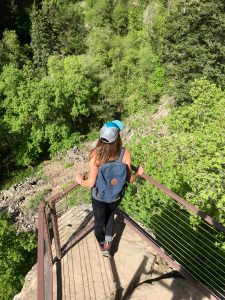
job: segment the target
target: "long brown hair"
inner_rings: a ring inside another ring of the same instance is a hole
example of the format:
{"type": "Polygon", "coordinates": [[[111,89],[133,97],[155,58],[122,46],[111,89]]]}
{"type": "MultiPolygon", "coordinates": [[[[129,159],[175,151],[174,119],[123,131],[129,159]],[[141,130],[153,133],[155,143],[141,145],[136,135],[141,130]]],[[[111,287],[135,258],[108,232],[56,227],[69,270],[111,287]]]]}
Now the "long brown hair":
{"type": "Polygon", "coordinates": [[[107,143],[103,142],[100,138],[97,143],[97,144],[94,149],[92,149],[90,153],[89,158],[90,160],[94,155],[95,157],[95,165],[99,167],[99,166],[104,164],[109,161],[112,161],[118,159],[119,156],[121,151],[122,145],[122,141],[120,135],[119,135],[117,140],[112,143],[107,143]]]}

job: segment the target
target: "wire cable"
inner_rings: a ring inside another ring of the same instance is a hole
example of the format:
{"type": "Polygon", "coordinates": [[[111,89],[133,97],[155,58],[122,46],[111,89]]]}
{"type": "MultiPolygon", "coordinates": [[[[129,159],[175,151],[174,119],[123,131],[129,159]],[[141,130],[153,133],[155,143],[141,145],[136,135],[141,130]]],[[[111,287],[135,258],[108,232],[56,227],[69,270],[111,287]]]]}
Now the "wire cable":
{"type": "MultiPolygon", "coordinates": [[[[180,238],[181,240],[185,242],[189,247],[190,245],[192,249],[195,250],[197,249],[193,249],[193,245],[190,244],[182,238],[180,238]]],[[[225,278],[223,277],[222,277],[220,273],[219,275],[215,269],[214,272],[215,273],[220,277],[223,279],[225,278]]],[[[193,253],[190,255],[193,255],[198,258],[197,254],[193,253]]],[[[207,262],[205,261],[201,261],[202,264],[203,262],[206,266],[207,262]]],[[[181,244],[177,239],[176,242],[177,242],[182,246],[184,245],[182,244],[181,244]]],[[[217,266],[211,261],[211,263],[213,263],[216,267],[217,268],[219,267],[217,266]]],[[[223,266],[225,265],[221,263],[222,267],[223,266]]],[[[177,229],[177,227],[173,226],[173,227],[177,229]]],[[[188,250],[185,246],[184,248],[188,250]]],[[[161,220],[160,223],[162,224],[161,220]]],[[[183,233],[180,231],[179,231],[179,232],[183,233]]],[[[173,232],[172,232],[173,234],[175,233],[173,232]]],[[[203,250],[203,248],[200,249],[203,250]]],[[[171,225],[170,222],[169,224],[171,225]]],[[[178,236],[177,233],[176,235],[178,236]]],[[[202,257],[202,252],[201,255],[202,257]]],[[[222,272],[225,274],[223,271],[222,272]]]]}
{"type": "MultiPolygon", "coordinates": [[[[173,241],[174,239],[172,235],[168,234],[169,235],[171,239],[171,243],[175,245],[175,248],[172,246],[168,245],[171,247],[176,251],[174,252],[178,252],[178,250],[176,248],[177,246],[181,251],[181,252],[185,254],[186,256],[190,256],[191,254],[191,253],[189,254],[183,249],[178,245],[176,245],[173,241]]],[[[197,267],[197,270],[201,273],[202,273],[216,285],[221,289],[221,287],[214,281],[210,278],[197,267]]],[[[208,272],[207,273],[212,276],[215,277],[213,274],[209,273],[210,272],[206,269],[204,270],[208,272]]],[[[196,265],[195,267],[189,259],[188,263],[196,268],[196,265]]],[[[197,264],[201,266],[202,264],[197,261],[195,261],[197,264]]],[[[225,282],[221,282],[219,279],[219,281],[223,286],[225,283],[225,282]]],[[[185,260],[185,256],[183,254],[179,253],[184,258],[185,260]]],[[[165,233],[164,235],[160,230],[158,231],[162,233],[162,235],[166,237],[165,233]]],[[[168,244],[168,243],[164,238],[164,242],[168,244]]],[[[182,261],[179,256],[175,255],[179,258],[178,259],[182,261]]],[[[161,228],[164,232],[168,233],[163,229],[161,228]]],[[[194,271],[192,268],[191,271],[194,271]]],[[[200,277],[203,279],[205,278],[200,277]]],[[[222,289],[224,292],[225,290],[222,289]]],[[[178,243],[180,244],[179,241],[178,243]]],[[[187,249],[186,247],[185,249],[187,249]]]]}
{"type": "MultiPolygon", "coordinates": [[[[224,257],[215,250],[208,245],[202,241],[199,241],[202,243],[212,251],[216,254],[217,257],[219,255],[224,261],[225,257],[224,255],[224,257]]],[[[182,228],[195,238],[197,237],[190,231],[188,231],[188,229],[184,227],[182,227],[182,228]]],[[[207,250],[203,248],[202,249],[203,251],[207,253],[215,260],[215,256],[214,256],[209,252],[207,252],[207,250]]],[[[199,247],[199,244],[196,243],[194,239],[191,241],[194,243],[199,247]]],[[[174,221],[171,216],[167,215],[168,218],[174,221]]],[[[180,219],[176,214],[175,216],[182,221],[182,219],[180,219]]],[[[218,247],[213,244],[214,247],[216,247],[220,250],[222,250],[218,248],[218,247]]],[[[181,232],[178,228],[180,227],[177,227],[175,228],[181,232]]],[[[217,261],[221,264],[220,260],[217,261]]],[[[172,223],[168,223],[171,224],[173,227],[172,223]]],[[[209,242],[211,242],[210,239],[209,242]]],[[[152,219],[153,221],[153,218],[152,219]]]]}
{"type": "MultiPolygon", "coordinates": [[[[171,210],[175,210],[180,214],[181,214],[186,218],[188,219],[190,217],[187,215],[188,213],[187,209],[186,211],[187,213],[186,215],[183,211],[184,209],[179,210],[173,206],[172,207],[170,203],[169,205],[165,206],[164,208],[168,210],[169,209],[168,206],[169,206],[173,209],[171,210]]],[[[212,239],[216,239],[219,243],[220,242],[222,241],[220,240],[214,235],[205,229],[200,225],[199,224],[198,222],[196,225],[197,226],[202,230],[206,232],[214,238],[212,239]]],[[[215,234],[220,234],[220,232],[215,230],[215,229],[208,224],[208,223],[201,219],[202,224],[203,226],[203,224],[208,226],[210,230],[213,230],[217,233],[215,234]]],[[[181,220],[183,220],[182,218],[181,220]]],[[[188,223],[188,220],[187,221],[188,223]]],[[[190,225],[190,222],[189,223],[190,225]]]]}
{"type": "MultiPolygon", "coordinates": [[[[212,285],[208,282],[207,283],[206,279],[202,278],[198,272],[193,269],[189,268],[183,264],[184,265],[181,265],[183,269],[187,271],[196,281],[201,283],[201,284],[206,286],[210,288],[213,293],[218,293],[224,297],[222,298],[219,297],[218,299],[225,299],[224,296],[225,294],[219,291],[212,285]],[[196,276],[194,275],[193,274],[193,273],[197,275],[196,276]]],[[[182,262],[181,258],[176,255],[175,253],[173,256],[168,254],[173,260],[178,262],[178,261],[182,262]],[[178,257],[177,258],[177,259],[174,258],[178,257]]],[[[168,246],[168,248],[171,248],[171,246],[168,246]]]]}
{"type": "MultiPolygon", "coordinates": [[[[196,214],[192,212],[192,214],[193,214],[199,217],[200,218],[202,223],[203,223],[211,229],[209,230],[212,230],[216,232],[216,234],[219,234],[220,232],[212,226],[206,222],[206,221],[196,214]]],[[[187,218],[189,217],[188,215],[182,212],[182,210],[185,210],[190,216],[190,212],[186,209],[183,209],[179,210],[174,207],[171,208],[175,209],[175,210],[180,213],[187,218]]],[[[221,242],[221,240],[219,240],[216,236],[212,235],[209,231],[207,231],[198,224],[195,225],[199,227],[200,227],[201,230],[205,231],[209,234],[215,239],[217,239],[218,242],[221,242]]],[[[171,206],[172,204],[173,203],[169,204],[167,204],[171,206]]],[[[176,202],[175,204],[177,204],[176,202]]],[[[166,206],[165,207],[166,209],[166,206]]]]}

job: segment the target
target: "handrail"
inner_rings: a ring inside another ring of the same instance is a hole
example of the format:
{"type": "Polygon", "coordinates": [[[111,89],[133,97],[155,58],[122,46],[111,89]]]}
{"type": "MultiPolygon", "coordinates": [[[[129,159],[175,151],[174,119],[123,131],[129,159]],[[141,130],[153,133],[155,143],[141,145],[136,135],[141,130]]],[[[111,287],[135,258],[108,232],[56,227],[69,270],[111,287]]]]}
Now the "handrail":
{"type": "Polygon", "coordinates": [[[49,204],[54,202],[54,203],[58,202],[61,198],[65,197],[65,196],[79,185],[77,182],[75,182],[70,185],[64,190],[52,196],[48,199],[48,202],[49,204]]]}
{"type": "MultiPolygon", "coordinates": [[[[60,192],[52,196],[48,199],[48,202],[49,204],[55,202],[53,203],[57,203],[60,199],[64,197],[79,185],[77,182],[74,182],[67,187],[67,188],[60,192]]],[[[88,172],[86,172],[85,171],[84,176],[86,176],[88,172]]]]}
{"type": "MultiPolygon", "coordinates": [[[[62,256],[62,252],[59,235],[58,221],[57,220],[56,208],[55,204],[61,199],[67,195],[77,187],[80,185],[76,182],[75,182],[70,185],[64,190],[52,196],[48,199],[48,204],[50,208],[50,212],[52,221],[54,238],[55,245],[56,251],[56,255],[58,260],[61,260],[62,256]]],[[[84,175],[86,176],[87,172],[86,171],[84,175]]]]}
{"type": "MultiPolygon", "coordinates": [[[[158,182],[152,177],[151,176],[144,173],[140,176],[144,179],[149,182],[160,190],[181,204],[189,210],[193,211],[195,214],[199,216],[209,224],[215,227],[220,231],[221,231],[225,233],[225,227],[221,224],[205,213],[201,211],[201,210],[194,206],[178,195],[166,187],[162,184],[158,182]]],[[[138,169],[132,165],[132,169],[134,170],[138,169]]]]}

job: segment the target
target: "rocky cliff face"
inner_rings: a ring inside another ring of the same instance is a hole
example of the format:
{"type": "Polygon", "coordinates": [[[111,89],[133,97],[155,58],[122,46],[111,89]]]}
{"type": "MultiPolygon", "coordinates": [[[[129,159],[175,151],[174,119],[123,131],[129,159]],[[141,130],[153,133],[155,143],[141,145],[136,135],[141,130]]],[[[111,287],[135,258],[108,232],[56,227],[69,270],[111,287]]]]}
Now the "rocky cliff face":
{"type": "Polygon", "coordinates": [[[0,210],[7,212],[11,217],[12,220],[15,224],[18,231],[35,231],[37,227],[37,212],[33,212],[28,210],[24,204],[28,198],[36,194],[42,187],[46,185],[46,181],[40,179],[29,178],[25,182],[16,184],[9,189],[0,193],[0,210]]]}
{"type": "Polygon", "coordinates": [[[81,151],[76,147],[68,151],[63,155],[61,154],[56,157],[54,161],[44,161],[42,173],[40,179],[38,173],[36,178],[28,178],[23,182],[15,184],[9,189],[0,192],[0,210],[9,213],[10,216],[18,231],[36,231],[38,218],[37,209],[38,204],[34,203],[35,208],[31,208],[32,204],[32,201],[39,201],[34,198],[44,191],[45,191],[45,201],[52,194],[54,194],[58,192],[74,181],[74,177],[76,173],[82,173],[88,170],[88,151],[94,145],[91,143],[86,143],[81,151]]]}

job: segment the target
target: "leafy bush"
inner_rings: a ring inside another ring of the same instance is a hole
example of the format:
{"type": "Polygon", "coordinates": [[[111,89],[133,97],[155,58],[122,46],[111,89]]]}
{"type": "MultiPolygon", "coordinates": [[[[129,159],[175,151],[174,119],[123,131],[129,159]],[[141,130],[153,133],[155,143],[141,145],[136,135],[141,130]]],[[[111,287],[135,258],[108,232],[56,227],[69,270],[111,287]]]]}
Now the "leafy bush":
{"type": "Polygon", "coordinates": [[[36,261],[36,252],[37,242],[35,234],[26,232],[16,233],[15,227],[9,222],[8,218],[4,214],[0,213],[0,294],[2,300],[10,300],[17,293],[21,290],[24,280],[25,276],[32,266],[36,261]]]}
{"type": "Polygon", "coordinates": [[[82,203],[90,203],[91,201],[91,197],[90,190],[84,187],[80,186],[74,190],[71,192],[70,192],[65,201],[66,205],[69,205],[67,206],[72,207],[82,203]]]}
{"type": "Polygon", "coordinates": [[[12,65],[5,66],[3,70],[0,82],[0,93],[4,98],[2,105],[5,111],[4,117],[4,121],[7,125],[11,136],[10,145],[18,164],[25,165],[32,163],[38,158],[40,154],[47,150],[53,155],[56,151],[70,148],[80,140],[79,133],[80,128],[79,119],[90,116],[91,106],[91,101],[93,93],[93,86],[86,69],[79,58],[74,56],[69,56],[64,59],[59,59],[56,57],[50,57],[48,64],[48,75],[44,76],[39,81],[30,67],[25,65],[21,71],[12,65]]]}
{"type": "Polygon", "coordinates": [[[51,191],[50,187],[49,189],[44,189],[44,190],[39,192],[34,196],[29,199],[29,201],[28,208],[34,212],[37,212],[39,204],[42,202],[46,202],[46,198],[51,191]]]}
{"type": "MultiPolygon", "coordinates": [[[[144,162],[146,173],[150,173],[157,180],[196,206],[218,220],[220,223],[225,224],[224,179],[224,173],[225,141],[221,138],[225,129],[225,117],[223,108],[225,104],[225,94],[218,87],[204,79],[200,79],[193,82],[190,92],[194,104],[183,106],[177,110],[176,108],[167,121],[163,120],[161,124],[156,127],[151,134],[143,139],[137,138],[140,142],[131,144],[131,149],[134,156],[134,163],[137,164],[144,162]],[[168,126],[169,133],[160,137],[159,134],[162,126],[168,126]]],[[[157,201],[167,201],[167,198],[162,193],[151,187],[148,183],[143,182],[139,188],[131,187],[125,199],[129,202],[123,204],[131,211],[139,212],[141,219],[144,212],[150,212],[149,216],[157,210],[157,201]]]]}

